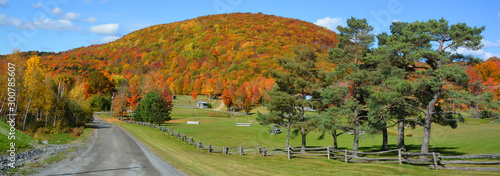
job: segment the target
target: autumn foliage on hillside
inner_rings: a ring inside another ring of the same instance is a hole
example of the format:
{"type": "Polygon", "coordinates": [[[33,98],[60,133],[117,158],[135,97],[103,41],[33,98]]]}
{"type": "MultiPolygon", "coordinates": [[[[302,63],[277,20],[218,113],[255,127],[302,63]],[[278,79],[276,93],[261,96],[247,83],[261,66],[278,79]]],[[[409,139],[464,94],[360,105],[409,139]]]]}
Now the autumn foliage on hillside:
{"type": "MultiPolygon", "coordinates": [[[[325,58],[328,50],[337,43],[336,34],[332,31],[305,21],[269,15],[244,13],[234,13],[232,14],[210,15],[174,23],[151,26],[131,33],[111,43],[73,49],[69,51],[43,57],[50,69],[51,73],[55,75],[62,72],[73,74],[88,74],[93,71],[106,71],[112,74],[119,74],[124,76],[128,79],[139,79],[143,83],[150,83],[149,87],[167,87],[174,94],[191,94],[195,92],[199,94],[208,95],[222,94],[224,90],[230,86],[239,88],[246,82],[263,86],[258,88],[244,88],[247,93],[260,89],[261,92],[269,78],[268,71],[279,67],[273,58],[292,56],[294,46],[305,45],[312,48],[319,53],[320,58],[325,58]],[[263,83],[252,83],[257,77],[263,83]]],[[[329,64],[325,62],[320,66],[332,68],[329,64]]]]}

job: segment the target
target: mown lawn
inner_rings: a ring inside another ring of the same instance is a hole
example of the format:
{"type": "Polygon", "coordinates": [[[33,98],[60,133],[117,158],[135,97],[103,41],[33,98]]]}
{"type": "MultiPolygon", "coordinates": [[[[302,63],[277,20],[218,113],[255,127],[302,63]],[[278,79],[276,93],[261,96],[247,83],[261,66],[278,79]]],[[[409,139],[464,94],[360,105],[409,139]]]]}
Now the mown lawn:
{"type": "MultiPolygon", "coordinates": [[[[252,154],[243,156],[215,154],[200,150],[168,135],[152,128],[120,122],[113,123],[121,126],[141,141],[162,158],[187,174],[198,175],[333,175],[351,175],[355,174],[372,175],[434,175],[451,174],[455,175],[486,174],[499,174],[494,172],[469,172],[442,170],[436,171],[430,170],[428,166],[420,166],[389,164],[358,164],[350,163],[346,164],[341,161],[331,160],[324,158],[304,158],[288,160],[283,156],[262,157],[256,154],[252,154]]],[[[274,147],[284,146],[286,134],[272,135],[267,134],[271,126],[261,126],[255,120],[256,114],[232,118],[223,113],[199,109],[181,108],[174,108],[172,121],[163,125],[194,138],[195,141],[201,141],[205,144],[211,144],[215,146],[242,146],[261,145],[269,148],[274,147]],[[254,127],[235,127],[236,122],[252,123],[254,127]],[[186,125],[187,120],[200,121],[200,125],[186,125]]],[[[431,151],[439,152],[443,155],[484,154],[500,153],[500,142],[498,138],[500,134],[500,123],[490,124],[488,120],[474,120],[468,119],[466,124],[462,124],[456,129],[434,125],[432,130],[431,151]]],[[[412,134],[412,137],[406,137],[407,149],[411,152],[419,152],[422,138],[422,128],[418,127],[414,129],[407,129],[406,134],[412,134]]],[[[360,150],[367,151],[374,151],[379,149],[381,145],[381,135],[367,135],[362,137],[360,144],[360,150]]],[[[327,146],[332,144],[331,136],[326,136],[324,140],[317,140],[320,132],[310,132],[307,139],[308,146],[327,146]]],[[[344,135],[339,137],[339,147],[352,149],[352,135],[344,135]]],[[[391,148],[396,148],[396,136],[389,136],[389,143],[391,148]]],[[[291,145],[300,146],[300,137],[291,140],[291,145]]],[[[263,112],[266,108],[258,108],[252,112],[259,110],[263,112]]]]}
{"type": "MultiPolygon", "coordinates": [[[[206,144],[211,144],[215,146],[243,146],[262,145],[268,147],[277,147],[284,146],[286,137],[285,128],[282,129],[284,133],[277,135],[269,135],[268,132],[272,125],[264,126],[255,121],[256,114],[231,118],[223,113],[219,112],[214,112],[200,109],[174,108],[173,115],[173,120],[164,125],[190,137],[194,137],[195,141],[201,141],[206,144]],[[253,127],[238,127],[234,124],[239,122],[242,123],[252,123],[253,127]],[[188,125],[185,121],[200,121],[200,125],[188,125]]],[[[466,123],[459,124],[458,129],[437,125],[432,125],[431,147],[430,152],[439,152],[443,155],[484,154],[500,153],[500,140],[497,140],[500,135],[500,123],[489,124],[490,120],[467,119],[466,123]]],[[[411,152],[416,152],[420,150],[420,146],[422,139],[423,127],[416,127],[415,129],[407,128],[404,133],[412,137],[405,137],[406,149],[411,152]]],[[[382,135],[370,135],[368,134],[361,137],[360,146],[360,150],[367,151],[377,150],[381,147],[382,135]]],[[[333,140],[330,135],[326,135],[324,140],[317,140],[321,133],[316,131],[308,133],[307,140],[308,146],[324,146],[333,145],[333,140]]],[[[339,137],[338,142],[340,148],[352,149],[353,135],[344,134],[339,137]]],[[[397,140],[397,136],[393,135],[389,135],[389,148],[396,148],[397,140]]],[[[300,136],[291,139],[291,145],[300,146],[301,142],[300,136]]],[[[397,127],[393,127],[388,130],[397,134],[397,127]]],[[[252,112],[261,111],[265,111],[265,108],[257,108],[252,112]]]]}

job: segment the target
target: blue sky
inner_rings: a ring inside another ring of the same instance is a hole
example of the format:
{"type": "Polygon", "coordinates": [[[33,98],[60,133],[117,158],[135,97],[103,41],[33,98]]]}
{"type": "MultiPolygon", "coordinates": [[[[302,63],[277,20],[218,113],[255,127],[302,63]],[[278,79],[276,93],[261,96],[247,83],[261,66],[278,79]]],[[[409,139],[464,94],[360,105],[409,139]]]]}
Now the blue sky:
{"type": "Polygon", "coordinates": [[[388,31],[391,21],[397,21],[410,22],[444,18],[452,24],[463,22],[471,26],[486,26],[486,30],[482,33],[484,37],[484,48],[478,51],[469,51],[462,49],[456,51],[465,54],[472,54],[483,59],[500,55],[500,1],[464,1],[458,0],[446,1],[402,0],[358,1],[338,0],[322,1],[242,0],[209,0],[203,1],[187,0],[183,1],[171,0],[137,1],[115,0],[0,0],[0,54],[10,54],[15,47],[23,51],[33,50],[58,52],[89,45],[103,43],[115,40],[135,30],[157,24],[170,23],[207,15],[236,12],[246,12],[270,14],[307,21],[335,30],[337,25],[345,25],[346,19],[352,16],[358,18],[366,18],[371,25],[375,27],[375,33],[388,31]]]}

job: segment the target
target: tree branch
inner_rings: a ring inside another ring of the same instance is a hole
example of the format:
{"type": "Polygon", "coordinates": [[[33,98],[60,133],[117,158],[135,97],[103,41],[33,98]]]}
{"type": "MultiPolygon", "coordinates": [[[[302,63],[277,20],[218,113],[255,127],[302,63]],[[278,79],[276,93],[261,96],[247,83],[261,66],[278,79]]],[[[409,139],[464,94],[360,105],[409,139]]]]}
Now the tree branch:
{"type": "Polygon", "coordinates": [[[457,42],[453,42],[449,45],[448,45],[441,50],[443,51],[456,43],[457,42]]]}
{"type": "Polygon", "coordinates": [[[407,103],[403,102],[401,102],[402,105],[412,108],[421,112],[425,114],[426,114],[426,111],[423,110],[417,107],[407,103]]]}

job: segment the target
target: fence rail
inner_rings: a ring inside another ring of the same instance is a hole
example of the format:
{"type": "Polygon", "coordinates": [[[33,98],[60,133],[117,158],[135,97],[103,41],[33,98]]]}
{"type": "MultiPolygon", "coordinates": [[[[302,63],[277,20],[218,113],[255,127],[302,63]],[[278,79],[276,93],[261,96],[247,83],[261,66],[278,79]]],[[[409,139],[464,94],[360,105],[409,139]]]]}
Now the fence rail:
{"type": "Polygon", "coordinates": [[[500,161],[479,161],[463,160],[466,159],[496,159],[500,158],[500,154],[467,155],[459,156],[441,156],[440,153],[408,153],[403,149],[395,149],[386,151],[370,152],[364,152],[334,149],[333,147],[319,147],[302,149],[291,146],[286,146],[270,148],[264,147],[260,145],[248,146],[239,146],[227,147],[213,146],[210,144],[204,144],[201,142],[194,141],[194,138],[183,135],[168,128],[145,122],[133,122],[125,120],[128,123],[134,123],[143,126],[147,126],[158,129],[163,132],[168,132],[172,136],[179,139],[183,142],[187,142],[201,150],[205,150],[210,153],[221,153],[227,155],[237,154],[241,155],[254,154],[258,154],[264,157],[275,155],[287,155],[288,159],[304,157],[326,157],[330,159],[342,160],[346,163],[394,163],[405,164],[424,165],[428,164],[431,169],[447,169],[460,170],[483,171],[500,171],[500,167],[491,168],[485,167],[463,167],[445,166],[450,164],[455,165],[459,164],[476,165],[500,165],[500,161]],[[394,153],[394,158],[386,155],[391,153],[394,153]],[[384,157],[370,156],[371,155],[382,155],[383,153],[384,157]],[[416,157],[421,157],[417,159],[416,157]]]}

